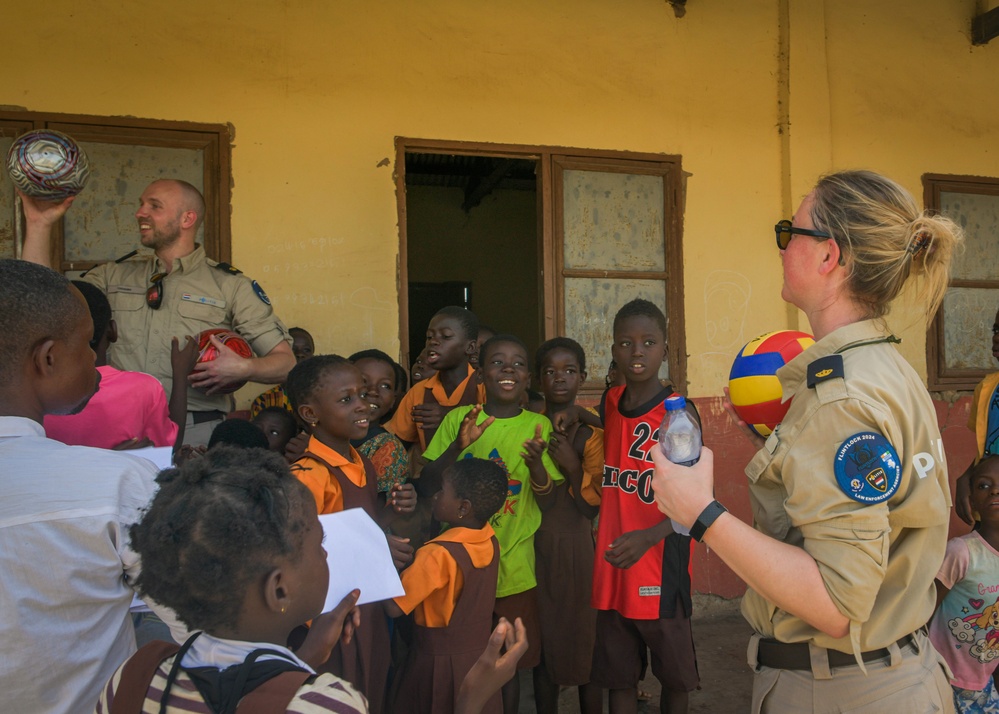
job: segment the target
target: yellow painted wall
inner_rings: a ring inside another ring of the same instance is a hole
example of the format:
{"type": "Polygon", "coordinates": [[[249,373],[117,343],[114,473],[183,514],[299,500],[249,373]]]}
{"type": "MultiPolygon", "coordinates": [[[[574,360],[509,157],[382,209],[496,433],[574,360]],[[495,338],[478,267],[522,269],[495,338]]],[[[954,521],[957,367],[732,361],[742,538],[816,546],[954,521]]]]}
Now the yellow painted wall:
{"type": "MultiPolygon", "coordinates": [[[[780,266],[770,226],[790,213],[820,171],[864,165],[893,175],[919,195],[924,171],[999,175],[998,40],[982,48],[969,45],[972,0],[885,2],[862,0],[691,0],[681,20],[663,0],[510,0],[488,3],[459,0],[361,2],[357,0],[175,0],[167,4],[50,0],[43,6],[8,2],[0,61],[0,105],[46,111],[232,123],[236,130],[233,154],[233,263],[263,283],[286,323],[314,325],[319,349],[346,352],[375,345],[394,353],[398,348],[396,196],[391,166],[394,136],[678,153],[689,176],[684,223],[686,309],[690,389],[693,396],[719,393],[735,348],[757,333],[794,324],[798,316],[779,300],[780,266]]],[[[904,352],[919,368],[923,361],[921,324],[903,328],[904,352]]]]}

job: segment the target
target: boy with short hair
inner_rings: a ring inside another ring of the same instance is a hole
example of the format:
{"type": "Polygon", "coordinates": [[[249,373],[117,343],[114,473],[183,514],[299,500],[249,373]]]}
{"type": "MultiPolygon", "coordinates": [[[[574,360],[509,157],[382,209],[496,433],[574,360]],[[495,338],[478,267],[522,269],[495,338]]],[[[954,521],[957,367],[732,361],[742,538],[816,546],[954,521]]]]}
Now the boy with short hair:
{"type": "MultiPolygon", "coordinates": [[[[605,392],[599,407],[604,429],[605,459],[593,581],[593,605],[598,611],[592,682],[609,690],[610,713],[634,712],[646,645],[652,650],[652,671],[662,684],[661,712],[686,712],[688,693],[697,687],[698,679],[690,626],[691,606],[690,558],[692,549],[692,538],[674,533],[668,518],[657,509],[651,485],[653,466],[649,449],[658,448],[658,429],[664,415],[663,401],[675,392],[671,385],[661,386],[658,369],[666,359],[666,320],[661,310],[651,302],[637,298],[620,309],[614,319],[612,355],[625,381],[624,386],[612,386],[605,392]]],[[[692,404],[688,403],[693,417],[700,421],[692,404]]]]}
{"type": "Polygon", "coordinates": [[[133,594],[130,585],[139,572],[139,561],[124,536],[131,524],[137,521],[156,490],[154,465],[144,459],[94,448],[67,446],[45,437],[42,425],[44,415],[68,413],[82,406],[95,392],[98,377],[92,348],[93,324],[83,296],[59,273],[21,260],[0,260],[0,389],[0,468],[5,493],[0,502],[0,569],[0,602],[13,604],[0,609],[0,686],[6,711],[43,711],[59,714],[93,711],[100,691],[117,666],[135,650],[135,639],[128,613],[133,594]]]}
{"type": "MultiPolygon", "coordinates": [[[[393,417],[385,425],[386,429],[408,444],[418,442],[421,452],[426,449],[445,415],[455,407],[472,405],[484,401],[485,393],[468,358],[477,352],[477,341],[479,330],[478,318],[469,310],[455,306],[448,306],[438,311],[431,320],[427,329],[427,365],[437,371],[432,376],[415,384],[402,399],[393,417]]],[[[427,492],[421,491],[421,495],[429,496],[437,492],[435,488],[427,492]]]]}
{"type": "MultiPolygon", "coordinates": [[[[553,428],[547,417],[522,409],[521,402],[530,380],[527,350],[522,341],[512,335],[497,335],[482,345],[478,375],[486,391],[485,405],[460,406],[446,415],[425,453],[428,462],[420,480],[439,487],[443,471],[458,459],[474,457],[491,460],[503,467],[507,474],[509,490],[503,508],[489,520],[501,545],[494,617],[521,617],[527,628],[529,648],[519,665],[522,669],[535,667],[540,661],[540,623],[537,610],[534,537],[541,521],[541,510],[554,500],[556,483],[565,480],[545,448],[553,428]]],[[[519,698],[518,678],[503,688],[504,707],[508,711],[519,698]]]]}

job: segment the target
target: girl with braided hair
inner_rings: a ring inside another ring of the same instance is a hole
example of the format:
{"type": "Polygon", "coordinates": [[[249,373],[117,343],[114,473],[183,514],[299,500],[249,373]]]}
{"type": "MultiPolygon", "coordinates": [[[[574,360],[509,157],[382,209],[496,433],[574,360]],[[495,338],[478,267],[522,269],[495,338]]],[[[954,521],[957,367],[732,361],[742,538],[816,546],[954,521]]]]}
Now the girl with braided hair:
{"type": "Polygon", "coordinates": [[[321,614],[329,579],[322,532],[309,491],[292,475],[281,456],[262,449],[245,449],[222,445],[177,469],[164,470],[157,478],[161,486],[143,520],[131,528],[132,544],[144,564],[135,586],[142,596],[169,606],[194,633],[179,649],[173,643],[153,642],[121,666],[101,694],[98,712],[146,711],[151,703],[161,712],[200,710],[195,704],[207,704],[211,712],[234,713],[240,700],[259,701],[266,696],[279,697],[287,710],[305,713],[326,711],[367,712],[366,701],[352,686],[331,674],[316,675],[313,666],[325,661],[337,640],[350,640],[360,619],[354,606],[360,591],[354,590],[331,612],[321,614]],[[284,646],[292,629],[311,619],[313,623],[305,642],[295,653],[284,646]]]}
{"type": "MultiPolygon", "coordinates": [[[[109,714],[204,712],[216,714],[270,714],[274,712],[368,714],[368,701],[345,680],[331,674],[315,674],[336,643],[350,641],[361,622],[355,605],[360,591],[351,592],[332,611],[321,614],[330,578],[322,531],[310,492],[291,473],[283,458],[271,451],[221,445],[179,468],[162,471],[157,479],[161,486],[144,518],[130,529],[132,545],[143,561],[135,587],[141,595],[171,608],[194,633],[179,649],[174,643],[151,642],[122,665],[103,689],[96,712],[109,714]],[[311,619],[313,623],[303,644],[294,652],[284,645],[293,629],[311,619]]],[[[484,650],[460,685],[455,714],[478,714],[512,676],[527,646],[524,624],[503,621],[494,629],[484,650]]]]}

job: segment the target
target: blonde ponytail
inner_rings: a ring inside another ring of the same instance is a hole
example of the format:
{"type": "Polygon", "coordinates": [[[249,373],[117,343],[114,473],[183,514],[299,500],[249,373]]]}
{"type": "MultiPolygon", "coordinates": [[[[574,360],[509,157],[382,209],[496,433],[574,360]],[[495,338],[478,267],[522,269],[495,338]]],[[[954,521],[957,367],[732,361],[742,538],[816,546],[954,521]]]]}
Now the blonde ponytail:
{"type": "Polygon", "coordinates": [[[932,320],[947,290],[951,260],[955,249],[963,240],[963,231],[951,219],[928,214],[920,209],[911,195],[900,185],[888,178],[870,171],[845,171],[823,176],[816,185],[811,218],[817,228],[830,233],[839,245],[850,271],[849,286],[855,300],[867,307],[870,317],[881,317],[889,311],[891,302],[900,292],[909,277],[919,276],[921,297],[925,304],[927,325],[932,320]]]}

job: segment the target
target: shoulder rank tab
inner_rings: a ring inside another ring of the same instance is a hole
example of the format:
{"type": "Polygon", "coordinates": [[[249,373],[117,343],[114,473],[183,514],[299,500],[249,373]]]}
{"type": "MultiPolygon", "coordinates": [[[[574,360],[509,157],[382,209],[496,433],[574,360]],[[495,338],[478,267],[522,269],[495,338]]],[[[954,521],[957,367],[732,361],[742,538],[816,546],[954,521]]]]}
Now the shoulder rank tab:
{"type": "Polygon", "coordinates": [[[838,354],[832,354],[816,360],[809,364],[807,370],[807,384],[808,388],[813,388],[818,384],[825,381],[836,378],[844,378],[845,376],[842,356],[838,354]]]}
{"type": "MultiPolygon", "coordinates": [[[[115,264],[119,264],[129,259],[138,254],[138,249],[135,249],[117,258],[113,261],[115,264]]],[[[86,276],[90,271],[97,267],[96,265],[82,272],[79,277],[82,278],[86,276]]]]}
{"type": "Polygon", "coordinates": [[[241,271],[237,269],[229,263],[223,262],[214,263],[212,267],[233,275],[241,274],[241,271]]]}

